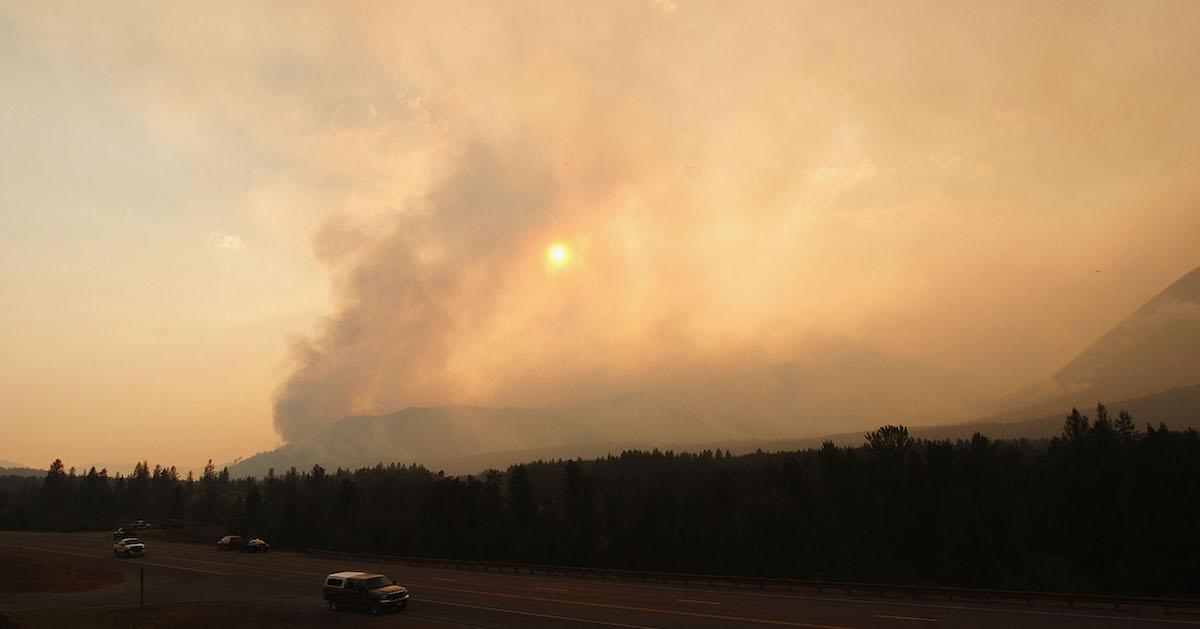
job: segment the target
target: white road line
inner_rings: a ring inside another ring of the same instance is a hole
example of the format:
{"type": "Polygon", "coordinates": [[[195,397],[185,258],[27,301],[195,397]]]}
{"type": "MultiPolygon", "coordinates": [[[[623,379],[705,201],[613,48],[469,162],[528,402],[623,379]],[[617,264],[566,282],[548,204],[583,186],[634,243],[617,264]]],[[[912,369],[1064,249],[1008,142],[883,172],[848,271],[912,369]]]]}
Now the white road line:
{"type": "Polygon", "coordinates": [[[721,603],[716,601],[711,601],[691,599],[684,599],[680,598],[682,599],[677,599],[677,602],[717,606],[721,606],[721,603]]]}
{"type": "Polygon", "coordinates": [[[731,616],[674,609],[667,609],[554,598],[549,598],[447,587],[425,586],[430,589],[465,594],[488,596],[500,598],[525,600],[535,602],[583,607],[599,608],[646,613],[699,618],[738,623],[747,623],[797,627],[809,629],[852,629],[842,625],[830,625],[761,618],[731,616]]]}
{"type": "MultiPolygon", "coordinates": [[[[157,563],[135,558],[136,559],[124,560],[121,563],[129,565],[148,565],[173,569],[213,574],[223,576],[231,576],[231,573],[177,566],[167,564],[157,563]]],[[[95,553],[80,553],[63,550],[25,546],[26,549],[65,555],[95,559],[100,560],[107,560],[106,556],[95,553]]]]}
{"type": "Polygon", "coordinates": [[[143,561],[137,561],[137,564],[141,565],[141,564],[177,570],[196,572],[225,576],[232,576],[231,573],[195,568],[191,568],[166,564],[143,561]]]}
{"type": "MultiPolygon", "coordinates": [[[[223,576],[232,576],[232,573],[153,562],[135,558],[133,559],[123,559],[118,562],[124,565],[148,565],[173,569],[211,574],[223,576]]],[[[29,546],[25,546],[26,549],[105,561],[110,560],[116,561],[118,559],[97,553],[81,553],[64,550],[29,546]]],[[[256,566],[244,566],[236,564],[222,564],[238,567],[249,567],[255,570],[274,572],[290,572],[271,568],[256,566]]],[[[220,563],[210,561],[191,559],[185,561],[195,561],[205,563],[220,563]]],[[[312,576],[317,573],[296,573],[291,574],[302,574],[306,576],[312,576]]]]}
{"type": "MultiPolygon", "coordinates": [[[[725,591],[721,593],[740,596],[791,599],[835,602],[860,605],[876,605],[880,606],[954,610],[992,613],[1058,617],[1082,619],[1116,620],[1134,622],[1200,626],[1200,620],[1192,620],[1173,618],[1156,618],[1141,616],[1125,616],[1068,612],[1042,611],[996,607],[982,607],[922,602],[881,601],[875,600],[813,595],[813,596],[725,591]]],[[[670,588],[668,585],[665,589],[681,590],[683,588],[670,588]]],[[[658,588],[664,586],[648,586],[658,588]]]]}
{"type": "MultiPolygon", "coordinates": [[[[1086,619],[1111,620],[1192,626],[1200,626],[1200,621],[1176,618],[1159,618],[1130,615],[1126,616],[1058,611],[1043,611],[1005,607],[984,607],[922,601],[885,601],[829,595],[812,595],[730,590],[701,587],[692,587],[611,581],[598,581],[587,579],[590,583],[618,588],[652,590],[664,590],[680,592],[701,592],[748,598],[767,598],[835,602],[852,605],[938,609],[1023,615],[1086,619]]],[[[545,577],[521,574],[476,573],[483,576],[529,579],[545,579],[545,577]]]]}
{"type": "Polygon", "coordinates": [[[539,586],[535,586],[535,589],[540,590],[546,591],[561,592],[567,592],[568,590],[564,588],[548,587],[539,586]]]}
{"type": "Polygon", "coordinates": [[[939,619],[918,617],[900,616],[878,614],[874,617],[885,619],[920,622],[927,622],[934,623],[939,622],[939,619]]]}
{"type": "Polygon", "coordinates": [[[617,627],[629,629],[662,629],[657,627],[627,624],[547,614],[491,607],[421,598],[419,603],[429,603],[503,613],[565,621],[573,623],[617,627]]]}

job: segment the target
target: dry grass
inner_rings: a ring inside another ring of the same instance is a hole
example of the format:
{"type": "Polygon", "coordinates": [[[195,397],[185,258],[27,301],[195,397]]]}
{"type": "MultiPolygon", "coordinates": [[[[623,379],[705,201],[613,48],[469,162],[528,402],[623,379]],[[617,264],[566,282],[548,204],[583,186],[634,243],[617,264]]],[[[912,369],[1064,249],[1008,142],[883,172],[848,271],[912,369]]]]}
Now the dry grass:
{"type": "Polygon", "coordinates": [[[18,594],[47,592],[58,593],[97,590],[124,582],[124,575],[120,572],[107,567],[69,562],[50,557],[37,557],[5,552],[0,552],[0,566],[4,566],[5,570],[0,570],[0,593],[18,594]]]}
{"type": "Polygon", "coordinates": [[[294,609],[248,607],[242,604],[216,603],[191,603],[168,606],[124,607],[108,607],[84,609],[27,611],[16,614],[17,626],[28,629],[64,629],[87,628],[104,629],[111,628],[134,629],[165,627],[188,629],[224,629],[276,627],[311,627],[354,628],[371,624],[372,618],[366,614],[334,613],[318,605],[294,609]]]}

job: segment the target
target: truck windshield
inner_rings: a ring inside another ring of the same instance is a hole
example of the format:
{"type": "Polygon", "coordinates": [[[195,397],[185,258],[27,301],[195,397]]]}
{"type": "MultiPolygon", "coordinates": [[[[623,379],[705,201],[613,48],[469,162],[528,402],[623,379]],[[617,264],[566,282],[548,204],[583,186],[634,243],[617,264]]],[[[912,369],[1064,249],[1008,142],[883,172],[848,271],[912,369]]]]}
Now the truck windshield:
{"type": "Polygon", "coordinates": [[[375,576],[365,582],[366,588],[372,590],[385,587],[392,584],[386,577],[380,576],[375,576]]]}

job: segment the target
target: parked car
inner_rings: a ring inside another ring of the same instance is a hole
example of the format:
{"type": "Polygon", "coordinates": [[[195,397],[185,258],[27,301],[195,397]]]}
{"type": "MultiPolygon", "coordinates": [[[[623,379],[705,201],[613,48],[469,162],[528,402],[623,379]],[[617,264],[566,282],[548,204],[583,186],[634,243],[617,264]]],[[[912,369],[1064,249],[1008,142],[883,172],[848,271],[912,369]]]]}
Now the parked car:
{"type": "Polygon", "coordinates": [[[144,520],[139,519],[129,524],[127,528],[138,530],[151,529],[152,525],[144,520]]]}
{"type": "Polygon", "coordinates": [[[113,549],[114,555],[120,557],[142,557],[145,553],[145,545],[137,538],[129,537],[119,541],[113,545],[113,549]]]}
{"type": "Polygon", "coordinates": [[[119,541],[123,539],[133,537],[135,532],[125,527],[121,527],[112,533],[112,537],[114,541],[119,541]]]}
{"type": "Polygon", "coordinates": [[[396,611],[405,609],[410,596],[408,590],[385,576],[380,574],[347,571],[329,574],[324,581],[323,596],[331,610],[335,611],[346,608],[360,608],[369,610],[374,616],[386,611],[396,611]]]}
{"type": "Polygon", "coordinates": [[[244,544],[244,540],[241,536],[233,535],[228,535],[223,537],[218,541],[216,546],[218,550],[237,550],[242,548],[244,544]]]}
{"type": "Polygon", "coordinates": [[[259,538],[253,538],[244,544],[241,549],[244,552],[266,552],[270,550],[270,544],[259,538]]]}

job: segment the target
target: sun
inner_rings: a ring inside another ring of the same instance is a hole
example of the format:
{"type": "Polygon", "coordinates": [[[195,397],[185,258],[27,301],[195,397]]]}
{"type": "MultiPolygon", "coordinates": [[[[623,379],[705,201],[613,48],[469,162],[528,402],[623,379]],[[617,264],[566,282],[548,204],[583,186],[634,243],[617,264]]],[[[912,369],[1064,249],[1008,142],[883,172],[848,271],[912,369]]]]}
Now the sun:
{"type": "Polygon", "coordinates": [[[566,246],[560,243],[554,243],[547,250],[546,256],[549,263],[554,266],[561,266],[567,263],[570,258],[570,253],[566,246]]]}

